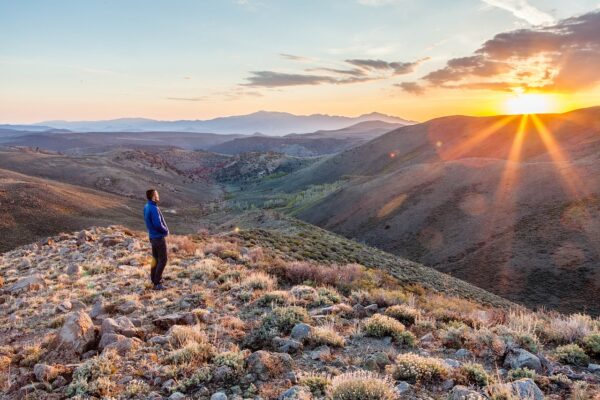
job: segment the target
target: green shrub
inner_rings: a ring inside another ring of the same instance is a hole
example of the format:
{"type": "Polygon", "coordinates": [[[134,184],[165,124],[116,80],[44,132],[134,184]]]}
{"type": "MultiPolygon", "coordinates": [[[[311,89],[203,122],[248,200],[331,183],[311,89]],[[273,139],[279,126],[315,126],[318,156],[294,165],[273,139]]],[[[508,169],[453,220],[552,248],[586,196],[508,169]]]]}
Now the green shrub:
{"type": "Polygon", "coordinates": [[[395,319],[406,325],[412,325],[419,316],[419,312],[414,308],[407,305],[394,305],[387,308],[384,314],[395,319]]]}
{"type": "Polygon", "coordinates": [[[314,327],[311,332],[310,339],[314,344],[319,345],[327,345],[337,347],[344,347],[345,343],[345,339],[341,335],[337,333],[333,327],[329,326],[323,326],[321,327],[314,327]]]}
{"type": "Polygon", "coordinates": [[[277,290],[275,291],[267,292],[257,299],[256,304],[261,307],[271,307],[274,305],[280,306],[285,305],[290,303],[290,296],[289,292],[281,290],[277,290]]]}
{"type": "Polygon", "coordinates": [[[202,363],[210,360],[215,355],[216,351],[215,347],[211,344],[207,342],[192,342],[179,349],[172,351],[166,356],[166,363],[178,365],[188,363],[202,363]]]}
{"type": "Polygon", "coordinates": [[[593,333],[588,335],[583,338],[583,345],[585,349],[588,354],[595,357],[600,356],[600,333],[593,333]]]}
{"type": "Polygon", "coordinates": [[[512,381],[516,381],[517,380],[526,378],[535,379],[536,377],[536,372],[527,368],[519,368],[511,370],[508,373],[508,379],[512,381]]]}
{"type": "Polygon", "coordinates": [[[328,397],[332,400],[396,400],[398,397],[393,384],[388,378],[379,376],[371,372],[365,371],[357,371],[342,374],[337,376],[332,380],[328,390],[328,397]]]}
{"type": "Polygon", "coordinates": [[[589,363],[589,358],[584,351],[579,345],[575,344],[568,344],[556,348],[554,353],[559,362],[575,365],[585,366],[589,363]]]}
{"type": "Polygon", "coordinates": [[[411,353],[405,353],[397,356],[394,364],[386,367],[386,370],[397,380],[404,380],[414,383],[418,382],[423,383],[437,381],[444,379],[448,376],[449,372],[448,368],[441,360],[434,358],[421,356],[411,353]]]}
{"type": "Polygon", "coordinates": [[[245,362],[245,353],[240,351],[226,351],[216,355],[213,359],[213,363],[218,366],[225,366],[229,367],[236,372],[240,372],[244,370],[245,362]]]}
{"type": "Polygon", "coordinates": [[[299,381],[301,385],[309,389],[313,396],[319,397],[323,397],[332,381],[326,376],[313,373],[308,373],[300,377],[299,381]]]}
{"type": "Polygon", "coordinates": [[[490,376],[480,364],[474,363],[466,363],[461,366],[457,372],[457,381],[463,384],[470,385],[484,386],[488,385],[491,380],[490,376]]]}
{"type": "Polygon", "coordinates": [[[397,320],[382,314],[376,314],[364,321],[364,331],[367,336],[378,337],[384,337],[389,336],[401,343],[404,343],[410,337],[404,333],[405,331],[405,326],[397,320]]]}
{"type": "Polygon", "coordinates": [[[202,367],[194,373],[191,377],[181,380],[178,385],[171,388],[171,392],[179,392],[186,393],[191,389],[198,386],[205,384],[211,381],[212,377],[211,371],[209,367],[202,367]]]}

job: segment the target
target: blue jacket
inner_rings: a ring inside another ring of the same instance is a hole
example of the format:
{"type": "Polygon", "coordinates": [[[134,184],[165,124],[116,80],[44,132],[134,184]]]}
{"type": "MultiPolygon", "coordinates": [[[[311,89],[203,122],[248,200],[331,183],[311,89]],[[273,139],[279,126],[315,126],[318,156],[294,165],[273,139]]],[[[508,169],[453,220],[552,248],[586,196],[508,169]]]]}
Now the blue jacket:
{"type": "Polygon", "coordinates": [[[144,218],[145,222],[149,235],[150,239],[162,238],[168,235],[169,231],[162,214],[156,203],[150,200],[146,204],[144,208],[144,218]]]}

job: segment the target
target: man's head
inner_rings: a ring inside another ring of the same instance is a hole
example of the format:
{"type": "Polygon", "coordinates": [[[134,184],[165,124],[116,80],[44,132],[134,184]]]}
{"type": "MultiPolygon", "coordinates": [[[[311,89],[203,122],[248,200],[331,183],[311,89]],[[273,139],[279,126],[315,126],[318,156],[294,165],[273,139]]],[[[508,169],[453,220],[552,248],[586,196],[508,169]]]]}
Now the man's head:
{"type": "Polygon", "coordinates": [[[146,191],[146,195],[147,199],[155,202],[158,203],[160,199],[158,191],[155,189],[150,189],[146,191]]]}

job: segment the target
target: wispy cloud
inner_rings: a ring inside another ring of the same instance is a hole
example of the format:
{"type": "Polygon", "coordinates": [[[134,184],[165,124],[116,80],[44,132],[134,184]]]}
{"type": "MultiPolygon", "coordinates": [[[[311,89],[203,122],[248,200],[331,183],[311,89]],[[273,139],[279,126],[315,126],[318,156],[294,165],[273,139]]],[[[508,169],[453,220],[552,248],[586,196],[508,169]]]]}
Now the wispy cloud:
{"type": "Polygon", "coordinates": [[[279,72],[267,70],[259,71],[251,71],[250,76],[245,79],[249,82],[241,84],[244,86],[249,86],[270,88],[277,87],[308,85],[335,84],[349,84],[389,78],[393,76],[408,74],[414,71],[417,66],[427,59],[418,60],[413,62],[392,62],[376,59],[349,59],[344,61],[344,63],[354,68],[347,68],[317,67],[305,69],[304,72],[322,72],[326,74],[314,74],[279,72]]]}
{"type": "Polygon", "coordinates": [[[485,4],[505,10],[513,14],[517,18],[527,21],[529,24],[536,25],[551,24],[556,20],[550,15],[542,11],[528,3],[527,0],[482,0],[485,4]]]}
{"type": "Polygon", "coordinates": [[[196,102],[203,101],[207,100],[207,97],[203,96],[204,97],[166,97],[167,100],[180,101],[196,102]]]}
{"type": "Polygon", "coordinates": [[[393,4],[399,3],[403,0],[356,0],[359,4],[367,6],[376,7],[393,4]]]}
{"type": "Polygon", "coordinates": [[[288,60],[295,61],[304,62],[311,61],[311,59],[307,57],[290,54],[284,53],[280,53],[279,55],[283,58],[288,60]]]}
{"type": "Polygon", "coordinates": [[[402,83],[397,83],[393,85],[396,86],[409,93],[418,95],[422,94],[426,91],[425,90],[421,85],[416,82],[400,82],[402,83]]]}

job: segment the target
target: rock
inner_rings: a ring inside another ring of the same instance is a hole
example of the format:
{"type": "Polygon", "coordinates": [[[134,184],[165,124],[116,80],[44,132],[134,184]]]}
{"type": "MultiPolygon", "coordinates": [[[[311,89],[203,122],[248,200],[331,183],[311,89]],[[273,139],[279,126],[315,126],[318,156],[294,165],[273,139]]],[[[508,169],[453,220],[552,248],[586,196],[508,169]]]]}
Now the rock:
{"type": "Polygon", "coordinates": [[[61,375],[60,375],[56,377],[52,383],[52,388],[54,389],[61,388],[65,386],[69,383],[65,377],[61,375]]]}
{"type": "Polygon", "coordinates": [[[519,398],[523,400],[544,400],[544,394],[534,382],[532,379],[526,378],[528,379],[522,379],[509,383],[488,386],[487,389],[489,393],[493,393],[496,391],[506,391],[519,398]]]}
{"type": "Polygon", "coordinates": [[[443,391],[445,392],[451,390],[455,385],[455,381],[452,379],[445,379],[441,384],[439,388],[443,391]]]}
{"type": "Polygon", "coordinates": [[[93,241],[93,237],[91,233],[87,231],[82,231],[77,235],[76,244],[79,246],[89,241],[93,241]]]}
{"type": "Polygon", "coordinates": [[[454,356],[459,359],[467,359],[472,357],[472,353],[469,350],[465,349],[460,349],[455,352],[454,356]]]}
{"type": "Polygon", "coordinates": [[[166,381],[161,386],[163,390],[168,391],[176,385],[176,381],[174,379],[170,379],[166,381]]]}
{"type": "Polygon", "coordinates": [[[72,277],[77,277],[81,275],[81,268],[79,264],[70,264],[67,269],[66,271],[67,275],[71,276],[72,277]]]}
{"type": "Polygon", "coordinates": [[[412,387],[408,382],[404,381],[399,381],[395,388],[396,392],[401,395],[405,395],[411,391],[412,391],[412,387]]]}
{"type": "Polygon", "coordinates": [[[537,372],[541,372],[542,368],[541,363],[538,357],[531,353],[523,349],[518,348],[510,350],[504,361],[504,367],[513,369],[522,368],[527,368],[531,370],[535,370],[537,372]]]}
{"type": "Polygon", "coordinates": [[[272,345],[278,352],[287,353],[293,353],[302,350],[303,346],[302,342],[292,339],[284,339],[279,337],[275,337],[272,341],[272,345]]]}
{"type": "Polygon", "coordinates": [[[444,359],[443,361],[448,367],[453,368],[459,368],[461,364],[459,361],[452,359],[444,359]]]}
{"type": "Polygon", "coordinates": [[[316,359],[323,361],[331,355],[331,351],[329,347],[327,345],[323,345],[318,347],[318,348],[311,352],[310,357],[314,360],[318,360],[316,359]]]}
{"type": "Polygon", "coordinates": [[[169,400],[182,400],[186,399],[186,396],[182,393],[179,392],[175,392],[169,396],[168,399],[169,400]]]}
{"type": "Polygon", "coordinates": [[[72,306],[71,310],[75,311],[84,310],[87,308],[86,304],[78,300],[70,300],[71,306],[72,306]]]}
{"type": "Polygon", "coordinates": [[[22,398],[25,399],[30,397],[28,396],[35,392],[44,392],[48,388],[45,383],[40,382],[36,382],[24,386],[18,389],[18,398],[20,399],[22,398]]]}
{"type": "Polygon", "coordinates": [[[56,311],[60,313],[65,313],[69,312],[72,308],[72,305],[70,301],[69,300],[65,300],[57,306],[56,311]]]}
{"type": "Polygon", "coordinates": [[[165,330],[169,329],[172,325],[194,325],[199,322],[198,318],[195,313],[190,312],[185,313],[177,313],[164,316],[158,318],[153,320],[153,324],[158,327],[165,330]]]}
{"type": "Polygon", "coordinates": [[[126,337],[122,335],[111,333],[102,336],[99,346],[99,350],[105,351],[103,350],[113,349],[120,355],[122,356],[127,354],[133,350],[138,347],[141,342],[139,339],[126,337]]]}
{"type": "Polygon", "coordinates": [[[28,292],[40,290],[46,286],[45,280],[43,278],[41,274],[33,274],[33,275],[25,277],[19,280],[15,283],[10,286],[6,289],[7,292],[14,295],[24,292],[28,292]]]}
{"type": "Polygon", "coordinates": [[[368,313],[375,313],[377,312],[379,308],[377,304],[371,304],[365,307],[364,306],[364,310],[368,313]]]}
{"type": "Polygon", "coordinates": [[[107,318],[103,320],[101,328],[100,333],[103,336],[107,334],[114,333],[128,337],[140,337],[141,333],[140,329],[136,328],[129,318],[123,316],[119,316],[116,320],[111,318],[107,318]]]}
{"type": "Polygon", "coordinates": [[[278,400],[312,400],[312,397],[311,393],[301,386],[293,386],[281,394],[278,398],[278,400]]]}
{"type": "Polygon", "coordinates": [[[305,323],[296,323],[292,329],[290,336],[294,339],[300,341],[307,339],[310,335],[312,331],[312,327],[309,325],[305,323]]]}
{"type": "Polygon", "coordinates": [[[363,366],[367,369],[375,372],[382,371],[385,367],[387,365],[391,364],[389,357],[386,352],[377,352],[370,355],[365,359],[363,366]]]}
{"type": "Polygon", "coordinates": [[[117,245],[123,242],[123,239],[121,235],[104,235],[100,240],[103,246],[108,247],[112,247],[117,245]]]}
{"type": "Polygon", "coordinates": [[[596,364],[590,363],[587,368],[590,372],[595,373],[600,373],[600,364],[596,364]]]}
{"type": "Polygon", "coordinates": [[[423,343],[427,343],[435,341],[435,338],[432,333],[427,333],[418,340],[423,343]]]}
{"type": "Polygon", "coordinates": [[[222,392],[215,392],[210,398],[210,400],[227,400],[228,398],[226,394],[222,392]]]}
{"type": "Polygon", "coordinates": [[[286,371],[293,369],[293,361],[290,355],[283,353],[276,353],[260,350],[251,354],[247,359],[248,372],[256,375],[259,380],[266,381],[272,378],[278,377],[286,371]]]}
{"type": "Polygon", "coordinates": [[[448,397],[448,400],[484,400],[484,397],[479,393],[464,386],[458,385],[453,388],[448,397]]]}
{"type": "Polygon", "coordinates": [[[52,382],[60,373],[59,369],[49,365],[43,364],[36,364],[33,369],[34,374],[37,380],[41,382],[52,382]]]}
{"type": "Polygon", "coordinates": [[[129,300],[117,306],[117,311],[121,313],[122,314],[130,314],[139,309],[140,308],[140,304],[138,301],[134,300],[129,300]]]}
{"type": "Polygon", "coordinates": [[[96,335],[93,323],[90,317],[85,313],[81,311],[69,313],[64,324],[58,333],[57,338],[60,346],[64,346],[65,350],[72,351],[77,354],[82,354],[89,349],[96,339],[96,335]]]}
{"type": "Polygon", "coordinates": [[[148,343],[154,344],[162,346],[168,343],[169,341],[169,337],[165,335],[159,335],[153,337],[148,340],[148,343]]]}
{"type": "Polygon", "coordinates": [[[100,315],[104,314],[105,310],[104,303],[102,297],[99,297],[94,303],[90,312],[90,317],[94,319],[100,316],[100,315]]]}
{"type": "Polygon", "coordinates": [[[230,379],[235,376],[235,374],[232,368],[228,366],[224,365],[216,368],[213,372],[213,381],[216,382],[224,382],[230,379]]]}

